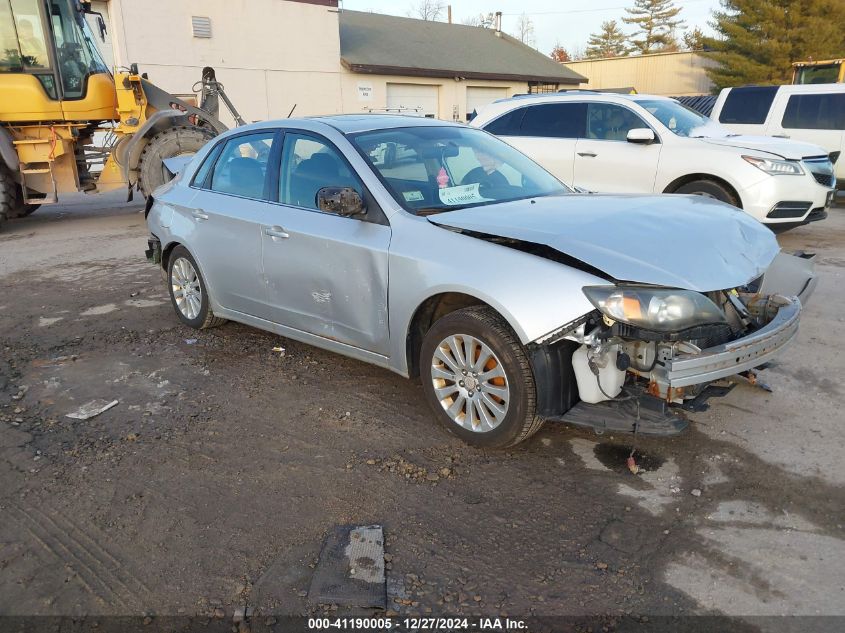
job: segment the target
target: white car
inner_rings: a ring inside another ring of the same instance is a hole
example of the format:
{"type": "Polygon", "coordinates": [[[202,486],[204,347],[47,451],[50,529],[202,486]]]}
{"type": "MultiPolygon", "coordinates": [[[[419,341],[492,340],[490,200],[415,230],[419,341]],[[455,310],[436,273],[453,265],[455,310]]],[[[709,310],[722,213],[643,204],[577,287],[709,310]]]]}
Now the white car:
{"type": "Polygon", "coordinates": [[[785,229],[825,218],[834,198],[833,165],[826,151],[818,146],[786,139],[737,135],[670,98],[644,95],[623,95],[582,91],[560,94],[519,96],[494,102],[480,111],[471,124],[503,138],[567,183],[581,189],[604,193],[672,193],[704,195],[736,206],[773,228],[785,229]]]}
{"type": "MultiPolygon", "coordinates": [[[[845,149],[845,83],[771,86],[749,86],[723,89],[715,102],[711,117],[733,132],[774,136],[816,144],[824,148],[834,159],[839,158],[845,149]]],[[[845,160],[835,160],[837,187],[845,190],[845,160]]]]}

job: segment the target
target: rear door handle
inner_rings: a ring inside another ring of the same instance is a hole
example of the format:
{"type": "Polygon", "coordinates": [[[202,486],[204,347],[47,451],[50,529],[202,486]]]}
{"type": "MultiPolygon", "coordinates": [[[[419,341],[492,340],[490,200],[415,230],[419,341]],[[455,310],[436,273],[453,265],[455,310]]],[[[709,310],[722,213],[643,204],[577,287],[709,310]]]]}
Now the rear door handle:
{"type": "Polygon", "coordinates": [[[195,219],[200,220],[207,220],[209,219],[209,215],[204,212],[200,209],[196,209],[192,211],[192,215],[195,219]]]}
{"type": "Polygon", "coordinates": [[[582,157],[597,157],[597,153],[587,152],[578,152],[578,155],[582,157]]]}
{"type": "Polygon", "coordinates": [[[271,227],[265,227],[263,230],[264,234],[274,239],[274,240],[279,238],[284,239],[291,237],[282,227],[278,226],[273,226],[271,227]]]}

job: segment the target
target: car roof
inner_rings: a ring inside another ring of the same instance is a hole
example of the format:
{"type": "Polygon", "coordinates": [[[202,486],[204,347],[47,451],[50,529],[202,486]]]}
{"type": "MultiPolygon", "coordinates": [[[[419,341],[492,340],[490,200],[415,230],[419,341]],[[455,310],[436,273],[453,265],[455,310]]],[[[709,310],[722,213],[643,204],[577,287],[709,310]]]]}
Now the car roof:
{"type": "Polygon", "coordinates": [[[828,83],[826,84],[790,84],[778,86],[769,86],[749,85],[732,87],[724,90],[733,91],[742,91],[746,89],[763,88],[776,88],[779,92],[794,93],[830,93],[845,92],[845,83],[828,83]]]}
{"type": "Polygon", "coordinates": [[[480,108],[472,122],[473,127],[482,127],[495,118],[515,109],[534,103],[540,104],[557,103],[582,100],[609,103],[633,103],[658,100],[675,101],[671,97],[643,94],[633,94],[611,93],[586,90],[568,90],[563,92],[553,93],[525,94],[497,100],[480,108]]]}
{"type": "MultiPolygon", "coordinates": [[[[372,113],[370,114],[343,114],[309,117],[305,120],[322,123],[330,126],[344,134],[348,134],[366,131],[407,127],[429,127],[460,126],[460,124],[431,118],[398,114],[372,113]]],[[[290,125],[289,120],[283,120],[282,125],[290,125]]]]}
{"type": "Polygon", "coordinates": [[[659,99],[660,100],[672,100],[671,97],[656,95],[638,94],[611,93],[586,90],[568,90],[564,92],[552,93],[524,94],[497,100],[493,103],[516,103],[529,100],[556,101],[582,99],[586,97],[592,99],[613,101],[617,100],[638,101],[659,99]]]}

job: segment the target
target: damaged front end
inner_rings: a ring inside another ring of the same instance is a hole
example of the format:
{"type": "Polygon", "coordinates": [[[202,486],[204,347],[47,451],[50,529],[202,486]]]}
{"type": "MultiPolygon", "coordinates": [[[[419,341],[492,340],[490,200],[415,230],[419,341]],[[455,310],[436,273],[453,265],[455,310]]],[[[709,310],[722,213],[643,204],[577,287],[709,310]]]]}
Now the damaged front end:
{"type": "Polygon", "coordinates": [[[730,376],[742,375],[754,381],[754,371],[779,356],[797,335],[802,303],[807,301],[816,284],[811,255],[792,256],[780,253],[766,275],[742,287],[710,292],[701,292],[631,284],[585,287],[584,292],[597,309],[556,338],[570,342],[571,364],[580,400],[561,417],[563,421],[607,431],[633,431],[662,435],[675,434],[688,425],[677,409],[704,410],[708,397],[725,395],[734,384],[719,384],[730,376]]]}

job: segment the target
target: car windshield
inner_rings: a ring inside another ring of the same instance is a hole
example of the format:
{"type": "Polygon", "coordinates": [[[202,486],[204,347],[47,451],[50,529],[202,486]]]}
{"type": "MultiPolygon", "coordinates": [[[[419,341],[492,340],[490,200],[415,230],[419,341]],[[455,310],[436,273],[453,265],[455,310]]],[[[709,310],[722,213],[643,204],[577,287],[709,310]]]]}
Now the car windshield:
{"type": "Polygon", "coordinates": [[[697,138],[722,138],[735,135],[715,121],[675,101],[667,99],[663,100],[645,100],[637,101],[638,104],[649,112],[671,131],[678,136],[697,138]]]}
{"type": "Polygon", "coordinates": [[[425,214],[529,198],[564,194],[572,191],[538,165],[512,147],[481,130],[451,126],[416,126],[361,133],[353,136],[352,140],[369,161],[396,200],[405,208],[414,213],[425,214]]]}

